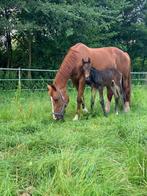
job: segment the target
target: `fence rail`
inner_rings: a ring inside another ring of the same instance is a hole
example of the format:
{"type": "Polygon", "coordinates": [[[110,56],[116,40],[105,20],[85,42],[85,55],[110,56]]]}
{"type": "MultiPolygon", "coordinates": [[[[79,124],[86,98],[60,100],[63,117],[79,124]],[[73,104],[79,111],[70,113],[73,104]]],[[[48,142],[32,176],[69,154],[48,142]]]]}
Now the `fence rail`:
{"type": "MultiPolygon", "coordinates": [[[[46,87],[47,83],[51,83],[52,82],[54,78],[56,73],[59,70],[41,69],[30,69],[22,68],[18,67],[20,68],[0,68],[0,89],[7,89],[11,90],[15,89],[19,87],[26,90],[29,89],[39,90],[42,89],[42,90],[47,88],[46,87]]],[[[132,82],[136,84],[147,84],[147,72],[131,72],[132,78],[132,82]]]]}
{"type": "Polygon", "coordinates": [[[25,71],[38,71],[41,72],[39,71],[44,72],[48,71],[49,73],[49,71],[53,72],[57,72],[59,70],[55,70],[43,69],[32,69],[22,68],[18,67],[20,68],[0,68],[0,70],[9,71],[20,71],[18,70],[25,71]]]}

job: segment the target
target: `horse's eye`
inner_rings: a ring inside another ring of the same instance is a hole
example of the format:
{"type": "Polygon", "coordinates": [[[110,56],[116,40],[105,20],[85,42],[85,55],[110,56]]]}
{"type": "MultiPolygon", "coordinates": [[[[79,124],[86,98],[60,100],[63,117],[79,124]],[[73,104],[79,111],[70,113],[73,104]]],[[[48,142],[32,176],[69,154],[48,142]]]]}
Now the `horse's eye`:
{"type": "Polygon", "coordinates": [[[53,100],[56,102],[59,100],[55,98],[53,100]]]}
{"type": "Polygon", "coordinates": [[[53,99],[56,103],[59,99],[58,97],[54,97],[53,99]]]}

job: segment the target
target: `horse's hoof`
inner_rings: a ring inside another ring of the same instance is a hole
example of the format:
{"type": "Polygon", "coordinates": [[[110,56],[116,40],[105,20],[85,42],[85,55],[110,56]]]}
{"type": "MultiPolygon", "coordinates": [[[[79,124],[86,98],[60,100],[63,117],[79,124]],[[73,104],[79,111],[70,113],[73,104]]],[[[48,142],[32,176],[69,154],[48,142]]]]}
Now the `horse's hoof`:
{"type": "Polygon", "coordinates": [[[108,117],[108,113],[105,113],[104,116],[107,117],[108,117]]]}
{"type": "Polygon", "coordinates": [[[79,120],[78,114],[77,113],[73,119],[73,121],[75,121],[79,120]]]}
{"type": "Polygon", "coordinates": [[[108,114],[110,112],[110,108],[108,109],[109,108],[105,108],[106,113],[108,114]]]}
{"type": "Polygon", "coordinates": [[[84,114],[85,113],[88,113],[88,111],[86,107],[83,109],[84,114]]]}
{"type": "Polygon", "coordinates": [[[91,112],[90,115],[91,117],[95,117],[97,114],[95,112],[91,112]]]}
{"type": "Polygon", "coordinates": [[[124,109],[125,114],[126,113],[130,112],[130,109],[124,109]]]}
{"type": "Polygon", "coordinates": [[[124,106],[124,112],[126,112],[126,113],[130,111],[130,109],[129,102],[126,102],[124,106]]]}

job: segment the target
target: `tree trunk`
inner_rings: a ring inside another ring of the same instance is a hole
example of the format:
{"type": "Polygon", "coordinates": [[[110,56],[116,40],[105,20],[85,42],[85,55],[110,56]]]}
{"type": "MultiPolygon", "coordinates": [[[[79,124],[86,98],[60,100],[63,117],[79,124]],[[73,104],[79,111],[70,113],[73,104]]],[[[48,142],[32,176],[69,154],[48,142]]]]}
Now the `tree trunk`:
{"type": "MultiPolygon", "coordinates": [[[[32,36],[30,36],[28,40],[28,68],[31,69],[32,65],[32,36]]],[[[31,71],[28,71],[28,78],[31,79],[32,77],[31,71]]]]}
{"type": "Polygon", "coordinates": [[[6,32],[6,38],[7,42],[6,40],[7,44],[7,66],[8,68],[11,67],[12,63],[12,48],[11,37],[10,32],[6,32]]]}
{"type": "MultiPolygon", "coordinates": [[[[9,26],[6,30],[6,44],[7,58],[7,66],[8,68],[11,67],[12,63],[12,44],[10,31],[9,26]]],[[[9,10],[5,9],[5,16],[8,21],[9,21],[9,16],[8,11],[9,10]]]]}

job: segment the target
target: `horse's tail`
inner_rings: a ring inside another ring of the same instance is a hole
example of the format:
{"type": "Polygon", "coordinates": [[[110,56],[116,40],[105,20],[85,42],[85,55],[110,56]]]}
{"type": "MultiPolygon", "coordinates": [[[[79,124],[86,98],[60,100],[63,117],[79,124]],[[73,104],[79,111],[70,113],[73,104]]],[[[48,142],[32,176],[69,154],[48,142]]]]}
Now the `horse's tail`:
{"type": "Polygon", "coordinates": [[[120,83],[120,87],[121,88],[120,91],[121,89],[122,100],[124,104],[126,99],[126,94],[124,88],[124,76],[122,74],[121,82],[120,83]]]}
{"type": "Polygon", "coordinates": [[[128,77],[128,83],[129,95],[129,104],[131,104],[131,70],[128,77]]]}
{"type": "Polygon", "coordinates": [[[129,54],[126,52],[124,52],[124,53],[126,57],[126,61],[127,59],[126,65],[128,68],[127,73],[124,75],[123,73],[122,80],[122,86],[124,93],[124,98],[126,99],[124,99],[127,103],[128,101],[130,106],[131,98],[131,60],[129,54]]]}

